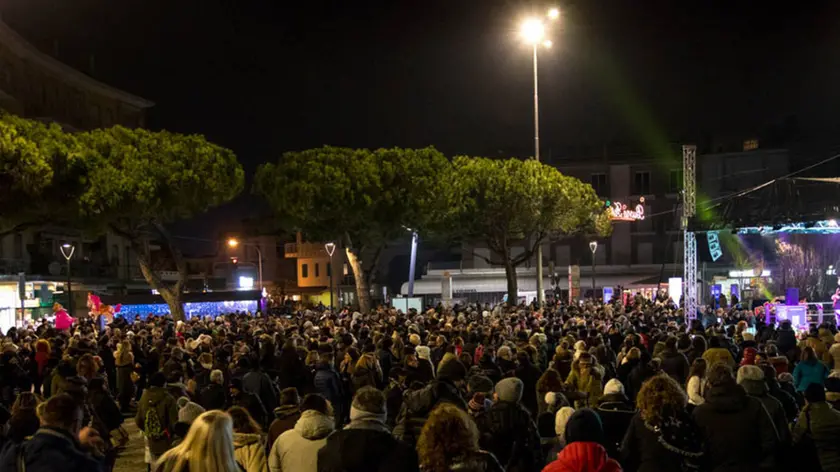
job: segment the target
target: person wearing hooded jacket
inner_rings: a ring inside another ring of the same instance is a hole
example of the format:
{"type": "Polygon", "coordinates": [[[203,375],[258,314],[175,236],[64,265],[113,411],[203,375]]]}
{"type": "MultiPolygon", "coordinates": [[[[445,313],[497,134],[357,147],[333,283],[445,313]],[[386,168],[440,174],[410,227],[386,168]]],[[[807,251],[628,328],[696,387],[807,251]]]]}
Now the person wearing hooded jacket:
{"type": "Polygon", "coordinates": [[[280,435],[272,446],[268,462],[270,472],[318,472],[318,451],[327,443],[327,437],[334,431],[333,411],[327,400],[318,394],[310,394],[304,397],[301,406],[301,416],[294,428],[280,435]]]}
{"type": "Polygon", "coordinates": [[[618,379],[612,379],[604,386],[604,394],[600,399],[596,410],[603,426],[605,441],[602,443],[611,457],[618,457],[619,447],[636,412],[636,408],[625,395],[624,387],[618,379]]]}
{"type": "Polygon", "coordinates": [[[397,438],[412,445],[416,444],[417,439],[431,411],[440,403],[451,403],[466,412],[468,407],[460,392],[460,388],[464,383],[466,375],[466,369],[460,361],[454,359],[444,364],[439,368],[437,378],[422,389],[405,392],[401,409],[398,415],[393,433],[397,438]]]}
{"type": "Polygon", "coordinates": [[[746,365],[739,368],[737,374],[737,382],[746,392],[750,396],[759,399],[772,419],[778,435],[781,442],[787,444],[790,440],[790,433],[783,406],[780,401],[769,394],[769,390],[764,377],[764,372],[760,367],[752,365],[746,365]]]}
{"type": "Polygon", "coordinates": [[[659,357],[661,370],[672,377],[681,385],[687,382],[690,365],[686,356],[677,350],[677,338],[673,336],[669,336],[665,342],[665,349],[660,353],[659,357]]]}
{"type": "Polygon", "coordinates": [[[532,363],[530,357],[527,352],[521,351],[517,355],[518,367],[515,371],[515,376],[521,380],[523,384],[523,393],[522,404],[529,412],[532,418],[536,419],[539,412],[536,389],[537,384],[542,374],[539,368],[532,363]]]}
{"type": "Polygon", "coordinates": [[[523,382],[517,378],[506,378],[495,385],[495,402],[488,410],[477,417],[476,421],[480,434],[480,447],[494,454],[508,472],[526,472],[538,469],[542,464],[544,455],[541,448],[541,443],[537,428],[529,412],[522,403],[524,388],[523,382]]]}
{"type": "Polygon", "coordinates": [[[226,412],[230,415],[233,421],[233,439],[234,453],[237,462],[245,472],[265,472],[268,466],[265,451],[265,445],[263,442],[262,431],[260,427],[244,408],[238,407],[233,407],[226,412]]]}
{"type": "Polygon", "coordinates": [[[734,470],[746,472],[768,470],[767,467],[773,467],[772,460],[779,444],[778,436],[773,421],[759,399],[749,396],[743,388],[737,384],[730,367],[722,363],[712,365],[707,377],[709,387],[705,395],[706,401],[694,409],[693,416],[702,433],[707,445],[707,462],[712,472],[734,471],[734,470]]]}
{"type": "Polygon", "coordinates": [[[165,378],[163,372],[156,372],[150,377],[149,387],[145,389],[139,402],[135,420],[137,427],[144,433],[146,448],[146,462],[152,464],[165,452],[170,448],[173,429],[178,420],[178,410],[175,398],[170,395],[164,386],[165,378]],[[150,410],[154,410],[158,420],[160,429],[163,434],[159,437],[151,438],[145,428],[150,410]]]}
{"type": "Polygon", "coordinates": [[[586,408],[575,411],[566,424],[564,436],[567,444],[558,455],[556,460],[546,465],[542,472],[621,472],[622,468],[617,461],[609,457],[606,450],[602,445],[605,439],[604,431],[598,414],[593,410],[586,408]]]}
{"type": "Polygon", "coordinates": [[[366,386],[358,390],[353,400],[350,411],[350,423],[341,430],[335,432],[328,437],[325,446],[318,451],[318,472],[371,472],[404,471],[409,472],[418,470],[418,459],[416,451],[406,443],[394,438],[386,424],[387,412],[386,399],[383,393],[374,387],[366,386]]]}
{"type": "Polygon", "coordinates": [[[820,385],[812,384],[806,388],[805,397],[807,403],[800,414],[792,433],[794,443],[799,443],[806,435],[810,435],[815,447],[822,472],[833,472],[840,471],[840,451],[837,446],[840,441],[840,412],[832,408],[826,401],[825,391],[820,385]]]}
{"type": "MultiPolygon", "coordinates": [[[[789,451],[788,449],[791,443],[791,435],[784,409],[781,403],[769,394],[769,390],[764,378],[764,372],[760,367],[752,365],[745,365],[740,367],[737,373],[737,382],[746,392],[750,396],[758,399],[762,404],[772,419],[778,437],[779,443],[776,450],[775,459],[780,462],[786,459],[789,451]]],[[[766,461],[769,469],[773,464],[773,457],[769,457],[766,461]]]]}

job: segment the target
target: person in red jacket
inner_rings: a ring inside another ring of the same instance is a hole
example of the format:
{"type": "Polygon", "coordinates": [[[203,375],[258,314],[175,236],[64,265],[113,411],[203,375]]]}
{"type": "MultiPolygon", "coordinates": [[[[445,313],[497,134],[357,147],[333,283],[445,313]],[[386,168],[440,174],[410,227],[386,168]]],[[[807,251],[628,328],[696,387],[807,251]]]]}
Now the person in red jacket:
{"type": "Polygon", "coordinates": [[[567,423],[564,436],[567,444],[558,455],[557,459],[546,466],[542,472],[622,472],[622,468],[616,460],[609,458],[603,444],[605,436],[600,418],[593,409],[584,408],[576,411],[571,417],[567,423]]]}

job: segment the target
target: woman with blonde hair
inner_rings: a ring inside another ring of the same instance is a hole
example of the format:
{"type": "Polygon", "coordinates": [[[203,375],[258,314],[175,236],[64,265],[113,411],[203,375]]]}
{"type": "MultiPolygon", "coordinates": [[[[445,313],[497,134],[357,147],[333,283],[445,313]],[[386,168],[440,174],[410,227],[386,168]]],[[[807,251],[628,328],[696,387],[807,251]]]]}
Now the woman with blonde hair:
{"type": "Polygon", "coordinates": [[[493,454],[479,449],[479,433],[475,423],[469,415],[452,404],[443,403],[433,410],[422,429],[417,444],[417,451],[422,472],[448,472],[454,470],[462,470],[492,472],[500,472],[504,470],[493,454]]]}
{"type": "Polygon", "coordinates": [[[351,377],[354,389],[358,390],[366,386],[370,386],[379,389],[382,385],[382,372],[374,353],[365,353],[357,361],[351,377]]]}
{"type": "Polygon", "coordinates": [[[237,462],[244,468],[246,472],[263,472],[267,470],[267,461],[265,451],[265,447],[261,428],[257,423],[250,415],[247,410],[241,407],[236,406],[231,408],[227,412],[232,417],[233,423],[233,432],[234,452],[237,462]]]}
{"type": "Polygon", "coordinates": [[[116,387],[118,394],[118,401],[121,411],[125,412],[129,410],[131,401],[134,395],[134,385],[131,374],[134,372],[134,357],[131,342],[126,339],[118,343],[115,355],[115,362],[117,378],[117,383],[116,387]]]}
{"type": "Polygon", "coordinates": [[[231,416],[222,411],[215,410],[202,413],[192,424],[187,435],[181,444],[164,453],[153,467],[156,472],[240,472],[241,469],[235,458],[233,438],[233,422],[231,416]]]}

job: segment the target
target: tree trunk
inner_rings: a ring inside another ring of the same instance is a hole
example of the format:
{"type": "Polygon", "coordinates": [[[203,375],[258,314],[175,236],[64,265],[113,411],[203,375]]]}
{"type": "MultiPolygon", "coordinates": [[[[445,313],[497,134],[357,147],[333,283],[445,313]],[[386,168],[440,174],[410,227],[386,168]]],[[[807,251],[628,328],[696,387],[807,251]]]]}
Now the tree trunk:
{"type": "Polygon", "coordinates": [[[167,287],[150,266],[149,262],[145,256],[141,255],[144,249],[134,248],[138,255],[138,264],[145,279],[150,286],[159,292],[161,296],[170,308],[170,313],[176,321],[185,321],[185,316],[181,299],[182,292],[180,288],[180,284],[176,283],[175,287],[167,287]]]}
{"type": "Polygon", "coordinates": [[[362,313],[367,313],[370,311],[371,303],[370,288],[368,282],[368,278],[357,255],[350,248],[345,248],[345,252],[349,263],[354,275],[356,292],[359,306],[359,311],[362,313]]]}
{"type": "Polygon", "coordinates": [[[505,261],[505,272],[507,281],[508,303],[510,306],[514,306],[518,305],[518,283],[517,279],[516,268],[510,258],[506,256],[505,261]]]}

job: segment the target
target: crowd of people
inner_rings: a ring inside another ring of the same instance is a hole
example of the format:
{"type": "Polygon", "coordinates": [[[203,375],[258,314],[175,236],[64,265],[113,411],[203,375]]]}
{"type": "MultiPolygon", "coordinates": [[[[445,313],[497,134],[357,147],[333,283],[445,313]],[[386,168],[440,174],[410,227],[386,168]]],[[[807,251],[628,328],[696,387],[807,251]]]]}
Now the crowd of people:
{"type": "Polygon", "coordinates": [[[125,445],[141,439],[149,472],[342,472],[369,471],[477,472],[752,471],[840,471],[840,335],[834,325],[815,326],[799,334],[786,321],[777,325],[735,306],[687,322],[677,306],[636,297],[627,303],[537,306],[439,306],[418,314],[381,307],[368,313],[305,308],[285,316],[240,313],[178,321],[167,317],[127,320],[120,317],[101,329],[90,319],[77,320],[69,329],[59,330],[47,323],[0,333],[0,471],[111,471],[125,445]],[[123,421],[134,421],[143,439],[127,435],[123,421]]]}

